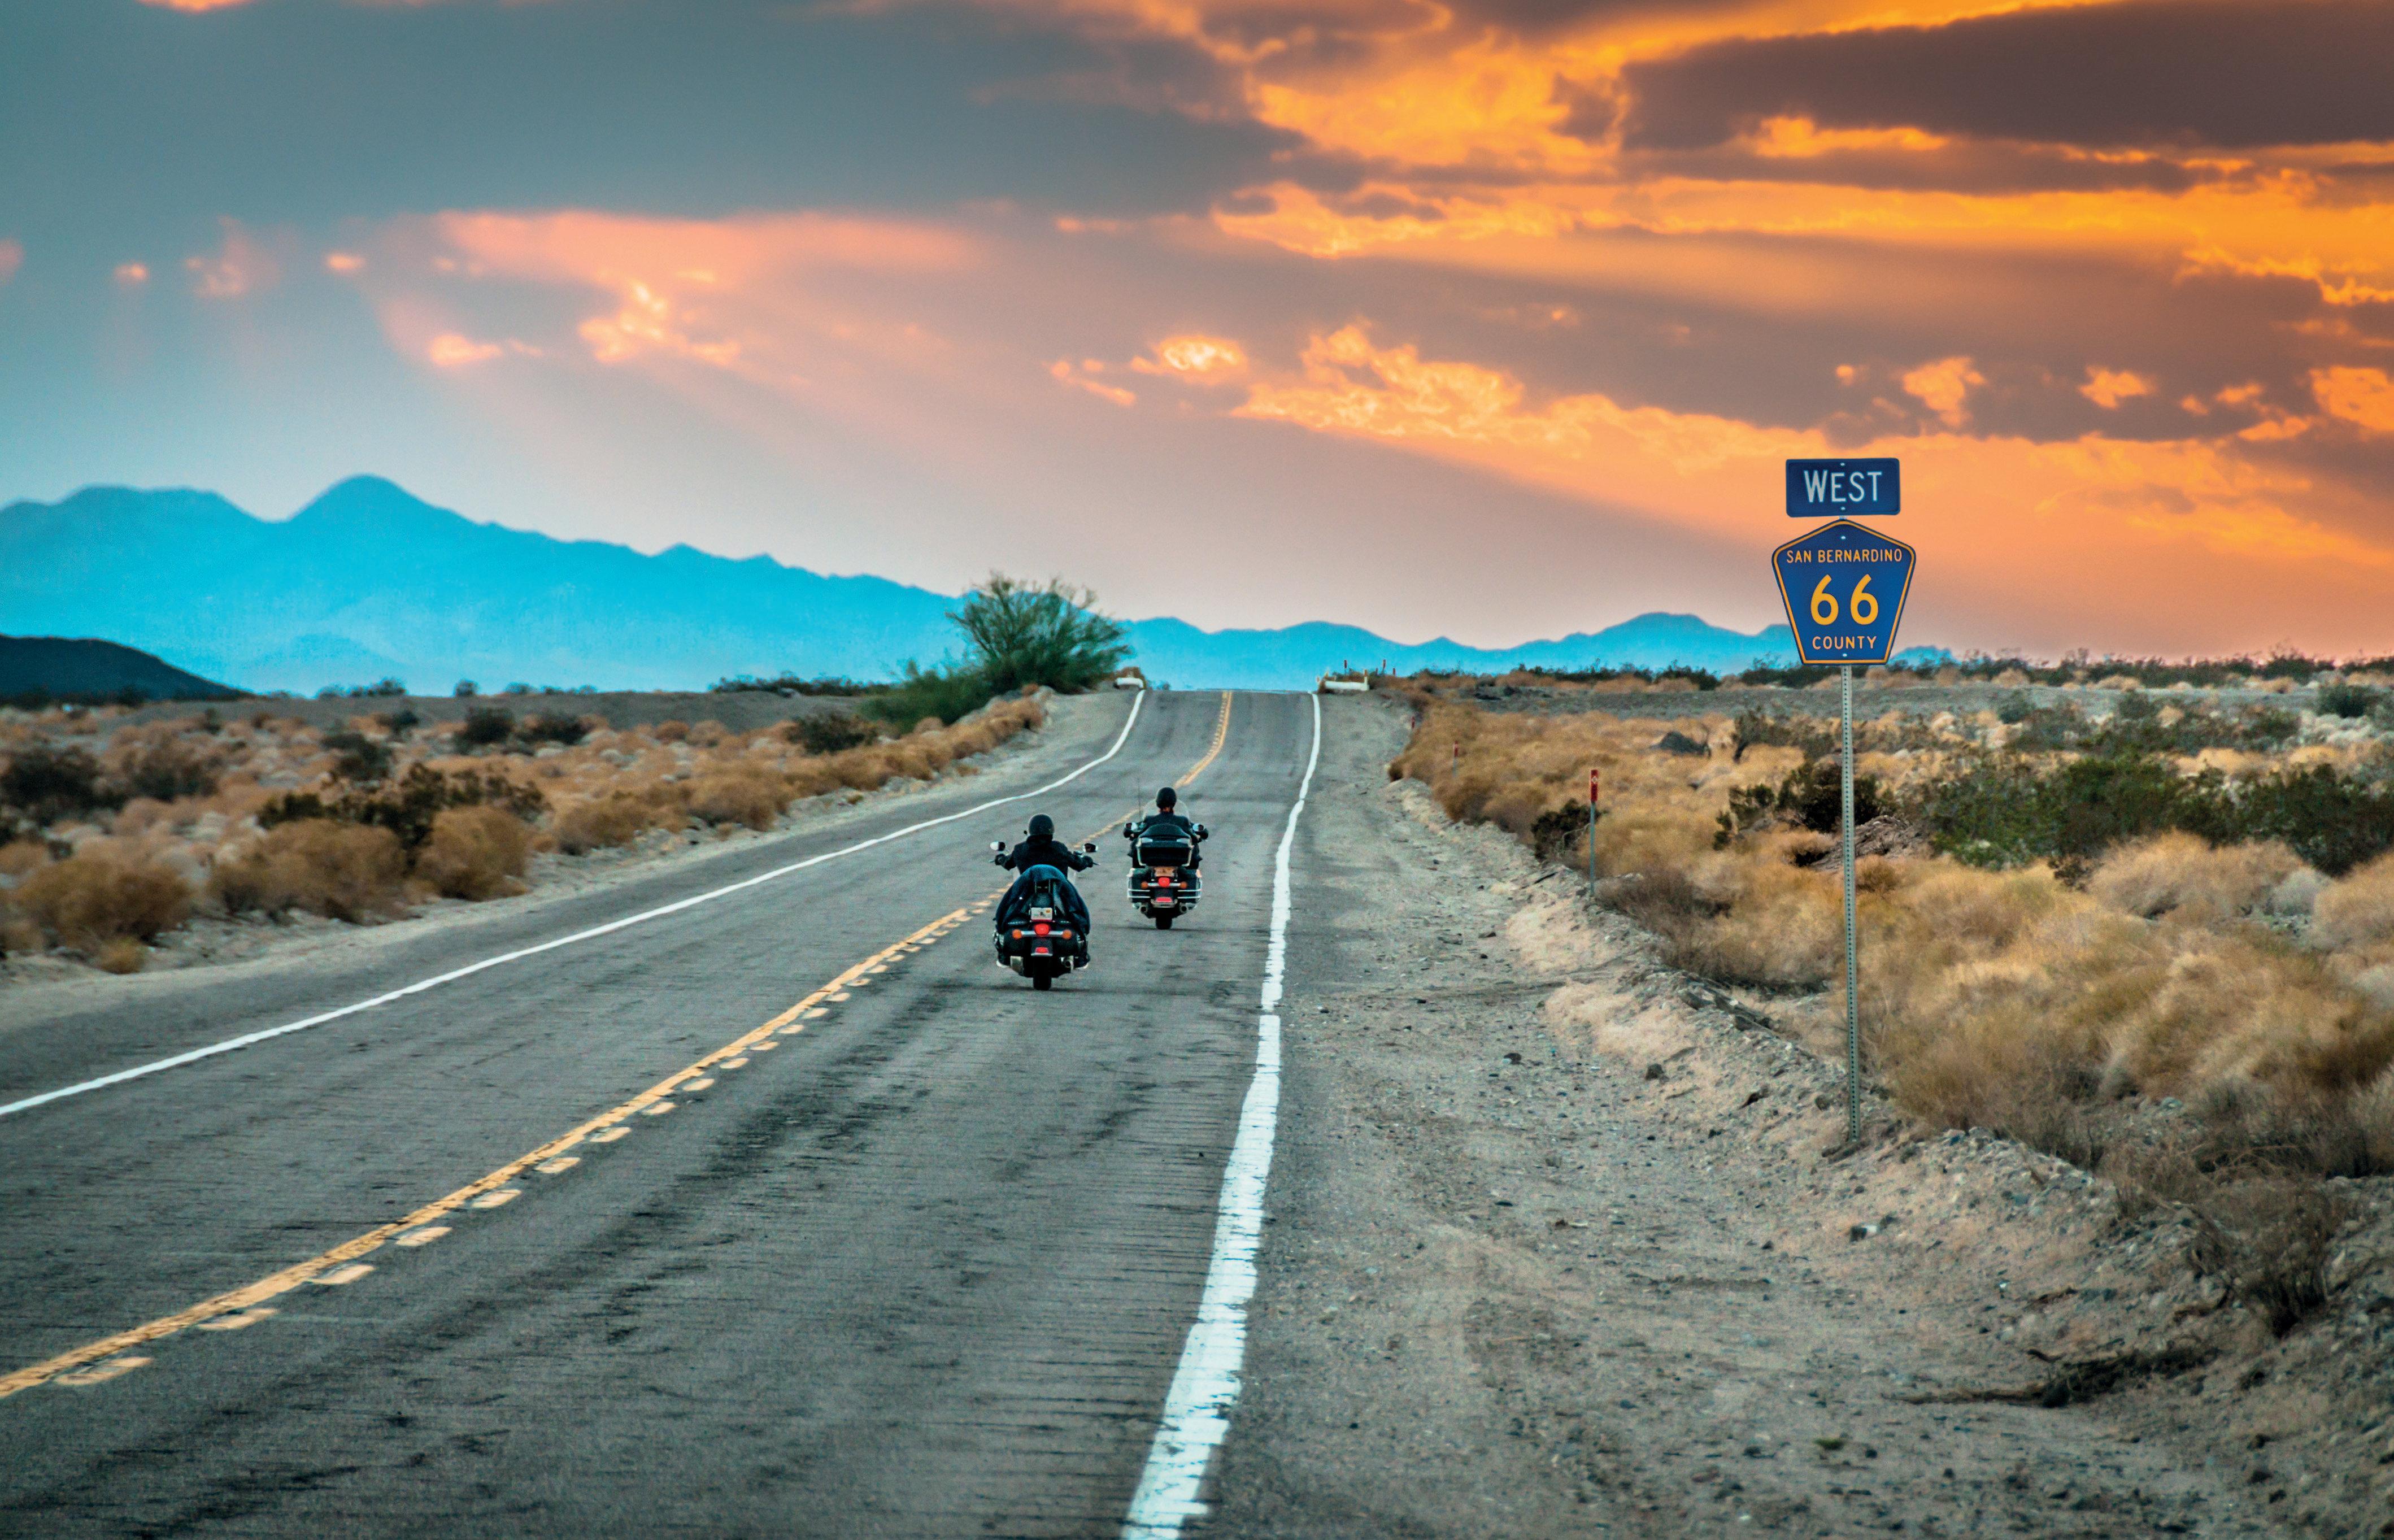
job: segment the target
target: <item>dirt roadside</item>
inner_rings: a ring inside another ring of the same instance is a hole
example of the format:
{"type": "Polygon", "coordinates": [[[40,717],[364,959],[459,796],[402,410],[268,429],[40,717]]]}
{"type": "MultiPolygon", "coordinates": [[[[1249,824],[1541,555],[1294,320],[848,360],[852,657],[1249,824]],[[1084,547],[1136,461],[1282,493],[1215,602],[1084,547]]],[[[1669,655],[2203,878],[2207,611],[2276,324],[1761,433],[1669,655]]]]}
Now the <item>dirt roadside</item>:
{"type": "MultiPolygon", "coordinates": [[[[2182,1323],[2216,1306],[2175,1257],[2182,1226],[2165,1212],[2123,1227],[2110,1185],[1986,1134],[1896,1137],[1885,1117],[1861,1151],[1845,1154],[1836,1075],[1715,993],[1656,966],[1645,940],[1615,919],[1585,917],[1580,887],[1491,830],[1451,826],[1417,785],[1387,783],[1401,714],[1361,701],[1336,704],[1304,846],[1286,1020],[1284,1096],[1244,1394],[1217,1480],[1208,1535],[1677,1534],[1725,1533],[2103,1535],[2382,1533],[2394,1425],[2355,1425],[2348,1401],[2267,1347],[2213,1363],[2172,1362],[2182,1323]]],[[[2387,1355],[2387,1315],[2364,1309],[2320,1326],[2312,1356],[2387,1355]]]]}

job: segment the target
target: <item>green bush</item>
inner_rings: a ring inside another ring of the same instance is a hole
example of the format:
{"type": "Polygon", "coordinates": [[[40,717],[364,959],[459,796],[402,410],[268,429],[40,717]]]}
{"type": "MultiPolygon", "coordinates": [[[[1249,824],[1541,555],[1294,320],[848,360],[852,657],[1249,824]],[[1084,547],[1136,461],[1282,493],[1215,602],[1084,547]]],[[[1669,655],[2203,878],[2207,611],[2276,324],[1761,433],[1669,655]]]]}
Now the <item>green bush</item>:
{"type": "Polygon", "coordinates": [[[36,828],[58,820],[120,806],[124,799],[117,790],[102,783],[99,764],[87,751],[75,747],[58,749],[37,744],[14,750],[0,775],[0,802],[36,828]]]}
{"type": "Polygon", "coordinates": [[[469,707],[456,736],[456,743],[463,747],[475,748],[496,746],[508,741],[515,732],[513,715],[503,709],[493,707],[469,707]]]}
{"type": "Polygon", "coordinates": [[[950,666],[927,672],[909,660],[899,683],[878,687],[857,703],[856,713],[906,731],[927,717],[950,724],[984,705],[997,693],[985,672],[972,666],[950,666]]]}
{"type": "MultiPolygon", "coordinates": [[[[1809,758],[1786,777],[1776,788],[1764,782],[1730,791],[1728,811],[1719,815],[1715,848],[1726,848],[1732,839],[1776,819],[1817,833],[1833,834],[1841,830],[1843,818],[1841,774],[1835,758],[1809,758]]],[[[1859,773],[1855,779],[1855,823],[1858,827],[1880,816],[1885,809],[1884,785],[1874,777],[1859,773]]]]}
{"type": "Polygon", "coordinates": [[[882,725],[847,712],[826,711],[796,718],[785,725],[783,734],[788,741],[813,755],[829,755],[872,744],[883,736],[882,725]]]}
{"type": "Polygon", "coordinates": [[[2321,715],[2354,720],[2368,716],[2385,698],[2383,691],[2369,687],[2348,683],[2334,683],[2322,687],[2317,691],[2316,707],[2321,715]]]}
{"type": "Polygon", "coordinates": [[[520,723],[516,730],[516,738],[527,746],[550,743],[570,746],[582,743],[588,735],[588,727],[579,717],[562,713],[542,713],[520,723]]]}
{"type": "Polygon", "coordinates": [[[1130,655],[1120,623],[1098,612],[1093,592],[1070,587],[1058,578],[1037,587],[1001,573],[995,573],[969,592],[961,607],[947,615],[965,632],[972,652],[972,665],[985,677],[991,695],[1012,693],[1025,687],[1047,686],[1065,692],[1090,689],[1108,679],[1130,655]]]}
{"type": "Polygon", "coordinates": [[[2021,757],[1988,754],[1921,795],[1910,812],[1927,827],[1937,847],[1974,865],[2006,866],[2049,859],[2065,876],[2075,876],[2116,843],[2167,830],[2184,831],[2221,844],[2277,839],[2319,870],[2336,876],[2394,847],[2394,785],[2318,766],[2231,782],[2216,771],[2182,775],[2159,756],[2134,750],[2094,755],[2045,769],[2021,757]]]}
{"type": "Polygon", "coordinates": [[[392,767],[392,754],[388,745],[352,731],[344,730],[325,734],[322,745],[336,756],[332,772],[337,780],[355,784],[377,783],[387,778],[392,767]]]}

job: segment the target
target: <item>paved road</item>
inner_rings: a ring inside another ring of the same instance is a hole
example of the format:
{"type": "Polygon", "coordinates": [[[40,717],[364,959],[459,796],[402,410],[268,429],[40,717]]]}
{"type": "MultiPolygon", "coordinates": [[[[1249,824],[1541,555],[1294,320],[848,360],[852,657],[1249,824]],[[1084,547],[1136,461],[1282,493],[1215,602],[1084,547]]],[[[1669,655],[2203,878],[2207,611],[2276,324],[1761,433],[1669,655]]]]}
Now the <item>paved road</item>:
{"type": "MultiPolygon", "coordinates": [[[[1251,1072],[1273,849],[1303,770],[1312,720],[1304,697],[1242,694],[1187,806],[1213,826],[1205,910],[1166,936],[1122,903],[1121,817],[1210,751],[1223,696],[1151,696],[1118,757],[1039,803],[1069,836],[1102,836],[1106,864],[1090,875],[1098,967],[1043,995],[992,965],[977,903],[1001,886],[984,850],[1034,809],[1020,802],[230,1054],[0,1118],[0,1375],[254,1283],[402,1218],[650,1091],[683,1067],[808,1003],[790,1028],[621,1118],[623,1138],[575,1144],[564,1167],[513,1170],[469,1204],[377,1247],[211,1329],[178,1330],[0,1400],[0,1534],[1092,1534],[1117,1532],[1205,1274],[1223,1164],[1251,1072]],[[825,998],[822,987],[870,958],[877,967],[825,998]]],[[[320,1010],[981,800],[970,781],[709,867],[393,949],[347,970],[260,974],[179,989],[164,1010],[98,1012],[0,1039],[0,1102],[320,1010]]]]}

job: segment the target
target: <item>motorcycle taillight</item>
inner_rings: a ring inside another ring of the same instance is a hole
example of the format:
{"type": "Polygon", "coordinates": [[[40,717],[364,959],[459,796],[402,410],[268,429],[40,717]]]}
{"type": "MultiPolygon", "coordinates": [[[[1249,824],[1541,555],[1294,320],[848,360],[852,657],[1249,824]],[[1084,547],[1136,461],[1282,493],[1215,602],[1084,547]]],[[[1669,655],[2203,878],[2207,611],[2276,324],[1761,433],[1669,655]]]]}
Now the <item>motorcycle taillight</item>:
{"type": "Polygon", "coordinates": [[[1033,935],[1044,937],[1049,935],[1051,928],[1047,922],[1039,922],[1033,925],[1033,935]]]}

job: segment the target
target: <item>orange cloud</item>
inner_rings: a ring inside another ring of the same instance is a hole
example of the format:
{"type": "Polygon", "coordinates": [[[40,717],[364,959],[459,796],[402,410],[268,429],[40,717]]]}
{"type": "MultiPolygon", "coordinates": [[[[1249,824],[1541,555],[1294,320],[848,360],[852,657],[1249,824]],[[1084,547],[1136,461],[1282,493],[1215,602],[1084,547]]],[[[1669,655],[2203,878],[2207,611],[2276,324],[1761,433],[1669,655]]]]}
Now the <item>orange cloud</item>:
{"type": "Polygon", "coordinates": [[[124,287],[138,287],[147,283],[151,275],[150,270],[146,265],[138,261],[129,261],[119,265],[113,270],[112,276],[114,282],[124,287]]]}
{"type": "Polygon", "coordinates": [[[250,2],[248,0],[139,0],[144,5],[188,13],[200,13],[234,7],[250,2]]]}
{"type": "Polygon", "coordinates": [[[2262,593],[2236,619],[2246,626],[2314,626],[2318,595],[2354,604],[2394,574],[2394,547],[2382,536],[2354,533],[2379,520],[2371,494],[2246,458],[2233,440],[2151,442],[2093,437],[2055,444],[1945,433],[1834,445],[1817,432],[1762,427],[1718,416],[1627,405],[1593,392],[1532,404],[1526,386],[1509,374],[1469,362],[1424,360],[1413,346],[1382,348],[1355,325],[1311,340],[1298,377],[1258,380],[1237,415],[1424,454],[1611,507],[1632,509],[1655,522],[1754,544],[1756,562],[1785,521],[1773,516],[1782,464],[1789,456],[1888,454],[1905,460],[1907,533],[1952,585],[1980,599],[2070,626],[2117,605],[2123,566],[2137,571],[2149,590],[2262,593]]]}
{"type": "Polygon", "coordinates": [[[2394,433],[2394,381],[2385,370],[2342,366],[2312,371],[2310,377],[2313,392],[2321,406],[2334,416],[2355,424],[2369,433],[2394,433]]]}
{"type": "MultiPolygon", "coordinates": [[[[541,215],[444,214],[430,221],[431,234],[447,251],[448,270],[467,278],[514,278],[575,284],[609,295],[613,309],[583,321],[578,332],[597,362],[618,364],[646,356],[681,358],[718,368],[771,370],[756,359],[786,338],[786,312],[769,323],[754,312],[760,296],[774,294],[773,306],[787,307],[786,289],[829,274],[926,274],[959,271],[978,260],[974,244],[954,230],[933,225],[805,214],[747,217],[718,221],[677,220],[576,211],[541,215]]],[[[822,329],[844,341],[855,340],[855,324],[822,316],[822,329]]]]}
{"type": "Polygon", "coordinates": [[[430,362],[441,368],[457,368],[500,357],[506,350],[500,344],[475,340],[454,331],[435,336],[427,346],[426,356],[430,362]]]}
{"type": "Polygon", "coordinates": [[[1185,335],[1170,337],[1154,346],[1154,360],[1134,359],[1129,367],[1143,373],[1178,377],[1203,383],[1217,383],[1243,371],[1248,362],[1240,344],[1227,338],[1199,335],[1185,335]]]}
{"type": "Polygon", "coordinates": [[[1048,365],[1048,374],[1061,384],[1085,390],[1122,407],[1136,405],[1137,395],[1128,389],[1089,377],[1082,370],[1098,371],[1105,366],[1098,361],[1085,361],[1078,371],[1070,360],[1059,359],[1048,365]]]}
{"type": "Polygon", "coordinates": [[[363,270],[366,264],[365,257],[361,254],[343,251],[334,251],[326,254],[322,261],[327,270],[339,275],[352,275],[363,270]]]}
{"type": "Polygon", "coordinates": [[[184,267],[194,275],[193,292],[204,298],[233,299],[273,285],[280,278],[280,266],[273,254],[235,221],[228,218],[219,221],[224,236],[222,246],[215,256],[195,255],[186,258],[184,267]]]}
{"type": "Polygon", "coordinates": [[[1985,383],[1984,376],[1973,367],[1973,360],[1963,355],[1923,364],[1901,376],[1902,388],[1930,408],[1950,428],[1960,428],[1969,420],[1965,400],[1970,388],[1985,383]]]}
{"type": "Polygon", "coordinates": [[[2090,365],[2086,381],[2078,388],[2081,395],[2106,410],[2115,410],[2123,400],[2148,395],[2153,391],[2154,384],[2150,378],[2131,373],[2090,365]]]}

